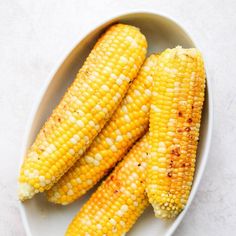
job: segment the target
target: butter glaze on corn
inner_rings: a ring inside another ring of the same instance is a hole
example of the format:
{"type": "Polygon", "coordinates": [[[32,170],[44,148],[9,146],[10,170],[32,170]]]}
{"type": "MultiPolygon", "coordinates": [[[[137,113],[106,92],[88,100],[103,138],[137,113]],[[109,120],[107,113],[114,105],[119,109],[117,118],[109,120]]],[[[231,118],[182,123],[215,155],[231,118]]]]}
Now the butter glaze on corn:
{"type": "Polygon", "coordinates": [[[121,161],[115,169],[97,190],[79,212],[68,227],[66,235],[71,236],[83,235],[90,236],[118,236],[125,235],[136,221],[137,219],[148,205],[147,197],[145,191],[145,167],[146,169],[148,142],[147,135],[146,135],[135,144],[126,156],[123,161],[121,161]]]}
{"type": "Polygon", "coordinates": [[[125,154],[127,151],[136,140],[144,134],[148,127],[150,102],[151,94],[152,78],[153,74],[156,69],[158,55],[151,55],[145,62],[136,78],[131,85],[124,99],[110,120],[96,138],[84,156],[79,159],[75,164],[47,193],[48,200],[52,202],[62,204],[64,205],[72,202],[78,198],[97,183],[125,154]]]}
{"type": "Polygon", "coordinates": [[[151,100],[150,121],[150,131],[151,135],[150,139],[151,149],[147,172],[147,191],[149,202],[153,205],[156,217],[163,218],[172,218],[177,216],[184,207],[188,199],[192,184],[195,167],[196,154],[198,141],[201,116],[204,98],[205,78],[205,74],[202,56],[197,49],[184,49],[178,46],[177,48],[165,50],[159,57],[157,74],[154,78],[153,95],[151,100]]]}
{"type": "Polygon", "coordinates": [[[136,27],[122,24],[118,24],[109,28],[106,32],[98,41],[78,73],[75,80],[64,96],[60,103],[54,111],[37,136],[35,141],[27,153],[20,172],[19,183],[19,198],[23,200],[31,198],[35,193],[47,190],[67,171],[84,152],[112,114],[128,89],[129,83],[136,75],[145,58],[147,45],[145,38],[136,27]]]}

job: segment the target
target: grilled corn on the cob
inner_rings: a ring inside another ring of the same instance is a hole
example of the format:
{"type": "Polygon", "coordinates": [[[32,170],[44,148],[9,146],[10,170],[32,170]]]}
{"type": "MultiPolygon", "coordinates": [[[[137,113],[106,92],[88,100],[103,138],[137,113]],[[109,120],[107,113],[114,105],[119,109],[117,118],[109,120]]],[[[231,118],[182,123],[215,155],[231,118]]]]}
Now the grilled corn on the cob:
{"type": "Polygon", "coordinates": [[[71,236],[83,235],[90,236],[96,235],[97,236],[120,236],[125,234],[132,226],[148,205],[147,197],[145,191],[145,169],[148,155],[147,154],[148,145],[147,135],[146,135],[134,145],[123,161],[122,160],[110,175],[102,184],[78,213],[69,226],[66,235],[71,236]]]}
{"type": "Polygon", "coordinates": [[[70,170],[47,192],[48,200],[52,202],[62,204],[64,205],[72,202],[82,195],[99,181],[115,164],[118,161],[124,156],[126,152],[131,146],[148,128],[150,101],[151,95],[152,77],[157,65],[158,55],[151,55],[142,66],[138,75],[130,87],[126,96],[110,120],[105,126],[101,132],[96,138],[84,156],[80,158],[70,170]]]}
{"type": "Polygon", "coordinates": [[[27,153],[22,167],[20,172],[19,183],[19,199],[24,200],[30,198],[37,192],[42,192],[50,188],[75,162],[84,152],[112,114],[118,105],[128,88],[129,84],[136,75],[145,58],[147,45],[145,38],[136,27],[122,24],[116,24],[108,29],[104,35],[99,40],[91,52],[83,66],[78,73],[74,82],[68,90],[60,103],[39,133],[35,141],[27,153]]]}
{"type": "Polygon", "coordinates": [[[147,183],[146,190],[148,195],[149,201],[154,207],[156,217],[165,218],[171,218],[176,216],[184,207],[186,203],[191,189],[195,166],[196,153],[198,141],[201,116],[204,98],[205,74],[202,56],[197,49],[184,49],[179,47],[165,50],[159,57],[157,74],[154,78],[154,83],[151,102],[150,119],[150,140],[151,148],[147,171],[147,183]]]}

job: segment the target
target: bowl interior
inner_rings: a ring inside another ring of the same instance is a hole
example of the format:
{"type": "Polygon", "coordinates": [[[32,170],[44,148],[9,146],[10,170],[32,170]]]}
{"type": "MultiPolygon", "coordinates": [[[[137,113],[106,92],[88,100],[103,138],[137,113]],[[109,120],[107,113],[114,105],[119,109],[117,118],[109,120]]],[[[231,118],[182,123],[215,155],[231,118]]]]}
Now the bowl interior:
{"type": "MultiPolygon", "coordinates": [[[[72,51],[49,80],[49,84],[43,95],[41,100],[38,105],[28,134],[24,152],[33,141],[37,133],[53,109],[59,101],[68,86],[72,81],[100,34],[104,31],[106,27],[115,22],[120,22],[134,25],[140,28],[147,38],[149,46],[149,54],[153,52],[160,52],[169,47],[174,47],[178,45],[185,47],[193,47],[195,46],[189,37],[177,24],[163,16],[149,13],[131,13],[113,19],[100,26],[94,30],[81,41],[72,51]]],[[[69,206],[59,206],[48,203],[42,194],[37,196],[21,205],[22,212],[28,233],[35,236],[50,236],[55,235],[59,236],[63,235],[68,225],[73,217],[88,198],[95,188],[86,195],[69,206]]],[[[165,222],[156,219],[150,206],[140,218],[131,231],[127,235],[131,236],[156,235],[170,235],[179,223],[187,208],[176,220],[165,222]]],[[[203,156],[205,148],[208,131],[208,94],[206,98],[204,109],[201,130],[201,135],[198,154],[194,184],[191,195],[193,196],[197,186],[196,178],[200,178],[199,169],[204,161],[201,157],[203,156]]]]}

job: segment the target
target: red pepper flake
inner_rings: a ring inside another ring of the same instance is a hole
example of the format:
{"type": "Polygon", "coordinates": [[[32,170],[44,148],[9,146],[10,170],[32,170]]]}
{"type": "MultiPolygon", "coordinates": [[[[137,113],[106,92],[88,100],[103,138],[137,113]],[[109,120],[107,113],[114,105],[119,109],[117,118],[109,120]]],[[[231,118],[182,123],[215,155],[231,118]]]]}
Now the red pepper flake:
{"type": "Polygon", "coordinates": [[[191,130],[191,128],[190,127],[186,127],[185,130],[186,132],[190,132],[191,130]]]}
{"type": "Polygon", "coordinates": [[[187,136],[190,140],[194,140],[194,136],[190,134],[187,135],[187,136]]]}
{"type": "Polygon", "coordinates": [[[181,111],[179,111],[178,114],[179,117],[182,117],[183,115],[181,111]]]}
{"type": "Polygon", "coordinates": [[[168,172],[167,176],[171,178],[172,176],[172,171],[168,172]]]}
{"type": "Polygon", "coordinates": [[[187,121],[188,123],[192,123],[192,118],[189,118],[187,121]]]}
{"type": "Polygon", "coordinates": [[[171,154],[178,156],[180,156],[180,147],[177,147],[171,150],[171,154]]]}

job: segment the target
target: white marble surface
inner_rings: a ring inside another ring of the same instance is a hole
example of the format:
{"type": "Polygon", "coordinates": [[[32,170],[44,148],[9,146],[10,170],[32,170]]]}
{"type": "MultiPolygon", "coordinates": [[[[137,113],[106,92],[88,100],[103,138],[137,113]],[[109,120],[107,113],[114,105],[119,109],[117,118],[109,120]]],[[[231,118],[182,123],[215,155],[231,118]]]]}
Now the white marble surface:
{"type": "Polygon", "coordinates": [[[146,1],[102,0],[98,1],[86,0],[40,0],[36,1],[28,0],[0,0],[0,53],[1,57],[0,64],[1,77],[0,96],[0,158],[1,162],[0,169],[0,235],[9,236],[21,236],[25,234],[17,205],[16,190],[16,182],[19,159],[19,154],[26,125],[27,118],[42,85],[60,56],[69,50],[79,35],[86,32],[87,26],[107,16],[123,10],[138,8],[139,9],[153,9],[167,14],[178,20],[189,31],[204,53],[209,65],[209,70],[213,84],[215,116],[213,140],[208,165],[196,197],[187,215],[174,235],[181,236],[212,235],[216,236],[236,234],[236,126],[236,69],[235,65],[236,57],[236,0],[198,0],[194,1],[182,0],[167,0],[163,1],[153,0],[146,1]]]}

